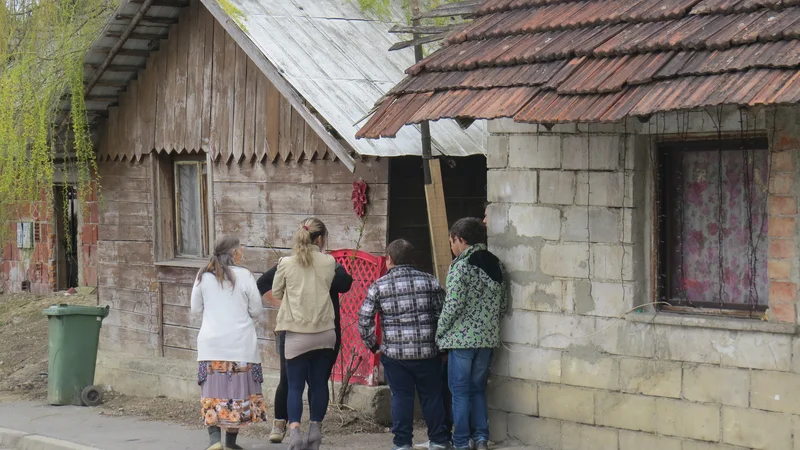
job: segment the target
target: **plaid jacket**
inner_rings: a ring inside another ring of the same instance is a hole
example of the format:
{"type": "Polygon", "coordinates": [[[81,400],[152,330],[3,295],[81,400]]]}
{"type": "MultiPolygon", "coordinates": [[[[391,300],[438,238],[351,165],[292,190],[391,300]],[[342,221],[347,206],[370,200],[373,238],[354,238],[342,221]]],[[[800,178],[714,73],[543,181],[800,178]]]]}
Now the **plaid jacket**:
{"type": "Polygon", "coordinates": [[[439,351],[435,343],[436,329],[445,299],[445,292],[435,277],[407,265],[394,267],[370,287],[359,314],[359,329],[361,337],[367,347],[374,353],[380,350],[389,358],[403,360],[429,359],[438,355],[439,351]],[[383,332],[383,345],[378,346],[375,331],[375,315],[381,313],[381,325],[383,332]]]}

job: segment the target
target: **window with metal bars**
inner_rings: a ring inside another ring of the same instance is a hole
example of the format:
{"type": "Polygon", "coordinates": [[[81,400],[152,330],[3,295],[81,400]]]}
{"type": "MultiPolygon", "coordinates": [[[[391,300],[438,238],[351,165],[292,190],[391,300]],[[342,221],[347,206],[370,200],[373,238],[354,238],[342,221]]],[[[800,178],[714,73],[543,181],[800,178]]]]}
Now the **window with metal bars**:
{"type": "Polygon", "coordinates": [[[767,208],[769,169],[769,154],[767,138],[743,138],[666,142],[660,143],[658,165],[658,197],[659,279],[658,286],[660,300],[680,309],[687,307],[751,311],[763,311],[768,305],[768,282],[767,263],[768,249],[767,208]]]}

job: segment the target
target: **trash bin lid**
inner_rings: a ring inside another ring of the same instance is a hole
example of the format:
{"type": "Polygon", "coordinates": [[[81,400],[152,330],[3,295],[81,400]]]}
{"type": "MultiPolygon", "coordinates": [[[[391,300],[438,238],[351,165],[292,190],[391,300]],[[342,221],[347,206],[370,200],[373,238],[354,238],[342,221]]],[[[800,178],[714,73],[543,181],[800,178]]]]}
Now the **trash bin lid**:
{"type": "Polygon", "coordinates": [[[59,305],[53,305],[44,310],[43,309],[43,314],[49,316],[61,316],[78,315],[107,317],[109,313],[109,306],[98,307],[84,306],[75,305],[61,304],[59,305]]]}

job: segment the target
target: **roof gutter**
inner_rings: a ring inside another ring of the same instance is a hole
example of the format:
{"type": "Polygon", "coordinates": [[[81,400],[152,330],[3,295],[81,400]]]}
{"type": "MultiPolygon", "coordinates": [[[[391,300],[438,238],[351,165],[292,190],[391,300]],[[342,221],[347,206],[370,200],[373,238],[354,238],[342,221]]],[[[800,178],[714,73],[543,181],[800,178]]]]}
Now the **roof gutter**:
{"type": "Polygon", "coordinates": [[[153,4],[154,0],[144,0],[134,16],[132,17],[131,21],[121,35],[119,39],[111,48],[107,56],[98,67],[94,75],[85,87],[84,96],[88,96],[92,90],[97,84],[102,76],[111,64],[113,60],[122,49],[123,46],[134,31],[145,15],[150,6],[153,4]]]}

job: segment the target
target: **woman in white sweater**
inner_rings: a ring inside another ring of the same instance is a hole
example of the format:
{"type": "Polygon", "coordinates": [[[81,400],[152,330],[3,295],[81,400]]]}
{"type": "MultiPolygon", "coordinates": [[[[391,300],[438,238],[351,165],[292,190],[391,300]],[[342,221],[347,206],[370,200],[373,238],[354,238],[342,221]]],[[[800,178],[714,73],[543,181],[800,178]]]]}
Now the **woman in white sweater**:
{"type": "Polygon", "coordinates": [[[262,389],[263,375],[257,344],[255,320],[262,312],[262,305],[255,279],[249,270],[237,266],[241,259],[242,253],[239,240],[231,236],[223,236],[216,240],[214,253],[210,258],[208,265],[199,271],[191,295],[191,312],[197,314],[202,313],[202,324],[197,340],[199,368],[198,373],[198,383],[201,387],[202,414],[209,433],[210,443],[208,450],[241,449],[236,443],[239,428],[254,422],[266,421],[266,409],[263,402],[262,389]],[[224,448],[221,442],[221,428],[226,431],[224,448]]]}

